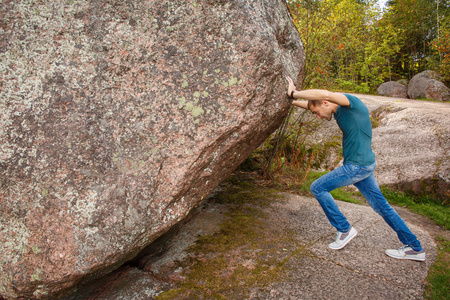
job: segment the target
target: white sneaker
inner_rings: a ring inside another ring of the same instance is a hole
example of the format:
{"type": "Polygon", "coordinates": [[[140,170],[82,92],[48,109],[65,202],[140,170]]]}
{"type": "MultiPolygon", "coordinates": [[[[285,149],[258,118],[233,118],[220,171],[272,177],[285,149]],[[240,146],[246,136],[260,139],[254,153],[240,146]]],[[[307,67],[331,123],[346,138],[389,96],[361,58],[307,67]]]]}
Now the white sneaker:
{"type": "Polygon", "coordinates": [[[401,247],[397,250],[393,249],[386,250],[385,252],[388,256],[399,259],[406,259],[420,261],[425,261],[426,255],[425,251],[423,249],[419,251],[416,251],[411,248],[413,247],[407,246],[406,245],[401,247]]]}
{"type": "Polygon", "coordinates": [[[332,250],[337,250],[341,249],[357,235],[357,232],[352,226],[351,229],[345,233],[341,232],[338,231],[336,234],[336,238],[334,242],[329,244],[329,248],[334,249],[332,250]]]}

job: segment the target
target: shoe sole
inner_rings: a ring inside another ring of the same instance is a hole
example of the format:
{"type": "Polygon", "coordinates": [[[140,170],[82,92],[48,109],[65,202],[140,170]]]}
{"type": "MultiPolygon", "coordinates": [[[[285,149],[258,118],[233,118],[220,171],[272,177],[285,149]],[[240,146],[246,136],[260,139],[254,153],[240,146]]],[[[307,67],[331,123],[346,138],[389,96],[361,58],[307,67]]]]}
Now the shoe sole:
{"type": "Polygon", "coordinates": [[[404,256],[398,256],[391,254],[390,254],[387,252],[385,252],[385,254],[393,258],[400,259],[410,260],[419,261],[425,261],[426,259],[426,257],[422,258],[418,257],[404,256]]]}
{"type": "Polygon", "coordinates": [[[356,230],[355,233],[351,236],[350,236],[346,242],[339,247],[332,247],[331,244],[328,245],[330,249],[335,250],[339,250],[343,248],[355,237],[356,237],[358,232],[356,230]]]}

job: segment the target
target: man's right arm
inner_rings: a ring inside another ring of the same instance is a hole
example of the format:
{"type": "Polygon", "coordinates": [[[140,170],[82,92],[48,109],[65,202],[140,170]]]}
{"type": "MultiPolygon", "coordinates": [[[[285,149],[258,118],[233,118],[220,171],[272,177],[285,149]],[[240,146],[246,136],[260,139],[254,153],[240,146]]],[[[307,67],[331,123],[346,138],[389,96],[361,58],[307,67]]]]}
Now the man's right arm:
{"type": "Polygon", "coordinates": [[[305,109],[308,109],[308,102],[303,100],[302,101],[296,100],[295,99],[292,103],[292,105],[305,109]]]}

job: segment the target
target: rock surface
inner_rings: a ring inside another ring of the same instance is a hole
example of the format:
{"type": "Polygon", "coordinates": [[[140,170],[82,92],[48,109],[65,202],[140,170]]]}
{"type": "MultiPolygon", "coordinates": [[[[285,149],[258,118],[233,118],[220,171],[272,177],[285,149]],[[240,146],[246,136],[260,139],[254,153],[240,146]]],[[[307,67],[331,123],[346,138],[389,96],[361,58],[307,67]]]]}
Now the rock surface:
{"type": "Polygon", "coordinates": [[[407,86],[395,81],[391,81],[383,83],[379,86],[377,90],[377,94],[381,96],[387,96],[391,97],[406,98],[408,97],[407,92],[407,86]]]}
{"type": "Polygon", "coordinates": [[[97,277],[118,267],[178,222],[205,197],[280,124],[289,107],[285,94],[285,76],[298,77],[304,61],[303,46],[283,0],[233,1],[151,1],[82,1],[3,1],[1,6],[0,69],[2,80],[0,87],[0,295],[6,298],[46,298],[58,295],[80,281],[97,277]]]}
{"type": "Polygon", "coordinates": [[[373,115],[378,115],[380,119],[380,125],[373,130],[373,139],[372,143],[377,161],[377,169],[375,173],[379,184],[387,184],[402,186],[404,190],[408,190],[417,193],[436,193],[443,199],[450,199],[450,154],[448,150],[450,146],[450,103],[442,103],[402,99],[397,99],[360,95],[361,100],[366,103],[373,115]]]}
{"type": "Polygon", "coordinates": [[[408,94],[409,98],[413,99],[422,98],[432,99],[440,101],[450,101],[450,88],[446,87],[444,83],[436,79],[437,75],[430,71],[425,71],[414,76],[410,81],[408,85],[408,94]]]}

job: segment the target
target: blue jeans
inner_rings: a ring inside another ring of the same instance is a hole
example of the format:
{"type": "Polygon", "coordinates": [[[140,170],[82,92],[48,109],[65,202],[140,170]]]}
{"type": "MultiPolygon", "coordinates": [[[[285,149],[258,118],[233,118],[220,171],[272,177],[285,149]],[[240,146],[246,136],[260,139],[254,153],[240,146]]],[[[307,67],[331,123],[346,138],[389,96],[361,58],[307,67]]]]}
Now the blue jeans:
{"type": "Polygon", "coordinates": [[[375,163],[369,166],[359,166],[347,163],[342,166],[322,176],[312,183],[310,190],[320,204],[332,226],[341,232],[345,232],[349,230],[351,226],[344,215],[343,215],[329,192],[340,187],[347,186],[352,184],[358,188],[361,193],[366,199],[375,212],[381,215],[390,227],[397,233],[398,237],[403,244],[411,246],[414,250],[418,251],[422,250],[421,245],[417,238],[409,229],[403,220],[393,208],[392,208],[384,197],[373,174],[376,166],[375,163]]]}

